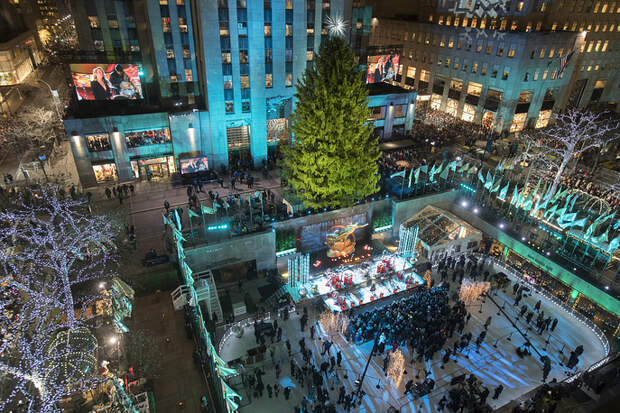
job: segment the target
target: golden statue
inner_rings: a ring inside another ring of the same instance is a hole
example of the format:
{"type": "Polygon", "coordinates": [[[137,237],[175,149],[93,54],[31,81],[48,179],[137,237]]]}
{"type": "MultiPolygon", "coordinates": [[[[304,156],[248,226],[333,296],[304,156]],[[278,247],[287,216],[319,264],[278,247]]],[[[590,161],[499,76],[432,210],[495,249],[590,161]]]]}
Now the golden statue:
{"type": "Polygon", "coordinates": [[[326,235],[325,243],[329,248],[327,255],[329,257],[344,257],[353,253],[356,245],[356,240],[354,232],[358,229],[366,226],[367,224],[360,225],[356,223],[352,223],[347,225],[334,225],[326,235]]]}

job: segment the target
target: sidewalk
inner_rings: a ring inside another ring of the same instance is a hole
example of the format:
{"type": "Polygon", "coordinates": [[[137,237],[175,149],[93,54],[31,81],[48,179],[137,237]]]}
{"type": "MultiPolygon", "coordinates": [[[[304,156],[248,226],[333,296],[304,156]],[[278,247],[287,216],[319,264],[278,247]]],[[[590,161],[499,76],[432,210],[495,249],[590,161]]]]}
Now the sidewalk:
{"type": "Polygon", "coordinates": [[[158,349],[161,353],[161,359],[162,369],[159,377],[154,379],[154,391],[157,411],[162,412],[184,411],[191,412],[200,412],[200,398],[208,392],[205,382],[200,372],[193,362],[194,343],[193,339],[187,337],[185,330],[184,315],[183,311],[175,312],[172,306],[168,290],[158,294],[136,298],[131,323],[130,330],[150,330],[158,339],[158,349]],[[183,408],[179,407],[179,402],[183,402],[183,408]]]}

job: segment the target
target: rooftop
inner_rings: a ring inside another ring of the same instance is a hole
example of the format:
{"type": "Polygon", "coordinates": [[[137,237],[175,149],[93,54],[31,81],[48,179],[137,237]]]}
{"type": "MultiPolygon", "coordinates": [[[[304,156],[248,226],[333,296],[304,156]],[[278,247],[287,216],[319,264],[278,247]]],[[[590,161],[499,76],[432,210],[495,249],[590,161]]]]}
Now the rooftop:
{"type": "Polygon", "coordinates": [[[407,94],[413,92],[404,88],[387,83],[383,82],[379,83],[372,83],[367,85],[369,90],[369,95],[372,96],[380,95],[397,94],[407,94]]]}

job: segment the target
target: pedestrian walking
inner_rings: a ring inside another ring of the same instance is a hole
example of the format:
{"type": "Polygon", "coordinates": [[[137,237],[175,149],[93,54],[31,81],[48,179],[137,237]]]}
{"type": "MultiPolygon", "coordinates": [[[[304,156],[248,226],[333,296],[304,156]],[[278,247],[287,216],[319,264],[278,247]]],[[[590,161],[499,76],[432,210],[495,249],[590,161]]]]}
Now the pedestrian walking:
{"type": "Polygon", "coordinates": [[[503,385],[501,384],[496,388],[495,388],[493,397],[492,398],[492,399],[497,400],[500,394],[502,393],[503,389],[503,385]]]}
{"type": "Polygon", "coordinates": [[[555,317],[551,324],[551,331],[553,332],[558,323],[558,319],[556,318],[555,317]]]}

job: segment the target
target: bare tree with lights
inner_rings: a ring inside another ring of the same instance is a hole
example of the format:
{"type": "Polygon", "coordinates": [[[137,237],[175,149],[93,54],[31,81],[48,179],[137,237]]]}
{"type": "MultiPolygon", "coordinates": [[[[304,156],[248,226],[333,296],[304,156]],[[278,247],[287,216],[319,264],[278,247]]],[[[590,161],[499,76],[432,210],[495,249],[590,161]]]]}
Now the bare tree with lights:
{"type": "Polygon", "coordinates": [[[5,393],[0,394],[0,412],[22,407],[29,411],[53,412],[60,411],[59,400],[76,392],[91,389],[102,379],[94,375],[95,364],[89,355],[96,346],[96,339],[89,339],[89,349],[76,348],[82,340],[59,340],[60,336],[88,336],[94,317],[91,304],[100,297],[96,290],[96,281],[113,277],[116,260],[116,236],[118,232],[114,222],[105,217],[91,214],[87,203],[64,196],[55,186],[44,186],[30,192],[26,191],[0,213],[0,287],[0,327],[2,335],[0,345],[0,386],[5,393]]]}
{"type": "Polygon", "coordinates": [[[57,115],[51,108],[45,107],[32,107],[13,117],[0,120],[0,145],[4,151],[22,153],[32,148],[39,148],[42,146],[51,146],[56,138],[56,128],[61,125],[57,115]]]}
{"type": "Polygon", "coordinates": [[[610,119],[609,114],[605,112],[597,112],[568,108],[565,112],[553,115],[550,126],[524,136],[554,167],[555,175],[550,192],[554,194],[568,165],[573,158],[595,148],[601,150],[611,142],[619,137],[618,130],[620,126],[620,122],[610,119]]]}
{"type": "Polygon", "coordinates": [[[90,281],[113,277],[116,263],[116,236],[118,232],[114,222],[103,216],[91,214],[88,204],[82,200],[76,200],[61,194],[58,188],[50,185],[42,187],[31,195],[27,193],[21,196],[12,207],[0,212],[0,244],[9,247],[0,251],[0,263],[4,277],[0,279],[36,297],[41,296],[53,296],[57,306],[67,317],[71,328],[76,322],[75,308],[79,308],[87,303],[75,293],[90,281]]]}

